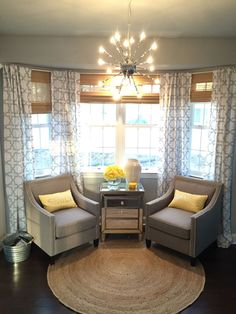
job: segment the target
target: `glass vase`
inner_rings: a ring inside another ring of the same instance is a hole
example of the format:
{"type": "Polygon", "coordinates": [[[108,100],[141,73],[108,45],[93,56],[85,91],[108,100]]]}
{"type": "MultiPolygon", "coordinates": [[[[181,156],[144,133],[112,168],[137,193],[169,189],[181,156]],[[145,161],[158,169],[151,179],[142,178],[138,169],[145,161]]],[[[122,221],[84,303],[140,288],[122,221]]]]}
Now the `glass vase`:
{"type": "Polygon", "coordinates": [[[107,185],[110,190],[116,190],[118,189],[121,182],[121,179],[119,178],[111,180],[109,180],[107,181],[107,185]]]}

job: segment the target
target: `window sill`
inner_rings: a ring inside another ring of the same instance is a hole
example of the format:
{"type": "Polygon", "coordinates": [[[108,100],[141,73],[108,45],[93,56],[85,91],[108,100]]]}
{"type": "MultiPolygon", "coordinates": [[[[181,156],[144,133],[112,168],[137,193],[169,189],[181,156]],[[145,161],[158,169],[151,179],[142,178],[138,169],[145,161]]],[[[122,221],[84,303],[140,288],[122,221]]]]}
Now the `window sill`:
{"type": "MultiPolygon", "coordinates": [[[[83,177],[86,178],[103,178],[103,172],[100,170],[95,171],[95,170],[93,171],[83,171],[81,172],[83,177]]],[[[141,179],[156,178],[157,178],[157,174],[158,173],[149,171],[145,171],[141,173],[141,179]]]]}

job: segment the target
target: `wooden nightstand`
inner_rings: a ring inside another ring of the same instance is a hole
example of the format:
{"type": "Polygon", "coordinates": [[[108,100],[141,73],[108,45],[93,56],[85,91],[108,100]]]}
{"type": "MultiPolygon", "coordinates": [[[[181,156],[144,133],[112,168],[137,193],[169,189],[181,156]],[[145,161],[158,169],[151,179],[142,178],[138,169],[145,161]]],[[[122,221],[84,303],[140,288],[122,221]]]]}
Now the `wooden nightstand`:
{"type": "Polygon", "coordinates": [[[101,198],[102,209],[101,216],[101,227],[102,241],[106,240],[105,239],[105,235],[111,233],[138,233],[140,241],[142,239],[143,225],[143,198],[144,190],[143,186],[139,183],[136,190],[128,190],[125,183],[121,183],[117,190],[110,190],[105,182],[101,186],[100,190],[101,198]]]}

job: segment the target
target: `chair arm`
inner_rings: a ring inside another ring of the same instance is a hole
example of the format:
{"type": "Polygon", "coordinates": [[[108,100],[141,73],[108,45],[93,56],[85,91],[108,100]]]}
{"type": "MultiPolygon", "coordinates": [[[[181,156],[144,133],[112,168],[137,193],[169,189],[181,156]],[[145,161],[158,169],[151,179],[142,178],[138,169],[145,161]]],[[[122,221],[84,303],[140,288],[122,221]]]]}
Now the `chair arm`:
{"type": "Polygon", "coordinates": [[[55,216],[40,206],[36,201],[30,189],[28,188],[26,182],[25,187],[25,202],[27,221],[27,228],[29,232],[34,238],[34,242],[48,254],[53,257],[54,252],[55,230],[55,216]]]}
{"type": "Polygon", "coordinates": [[[169,188],[166,193],[162,196],[147,203],[146,204],[146,217],[150,216],[151,215],[156,212],[157,212],[166,207],[167,207],[173,198],[174,194],[174,186],[172,182],[169,188]]]}
{"type": "Polygon", "coordinates": [[[101,216],[100,215],[100,205],[99,203],[88,198],[81,194],[78,190],[74,183],[72,181],[71,186],[71,188],[73,196],[78,206],[83,209],[87,211],[97,217],[101,216]]]}
{"type": "Polygon", "coordinates": [[[218,227],[220,217],[220,213],[222,202],[222,185],[217,187],[215,192],[209,204],[202,210],[195,214],[191,218],[191,226],[190,235],[191,241],[190,250],[193,257],[197,256],[207,247],[217,239],[218,227]]]}

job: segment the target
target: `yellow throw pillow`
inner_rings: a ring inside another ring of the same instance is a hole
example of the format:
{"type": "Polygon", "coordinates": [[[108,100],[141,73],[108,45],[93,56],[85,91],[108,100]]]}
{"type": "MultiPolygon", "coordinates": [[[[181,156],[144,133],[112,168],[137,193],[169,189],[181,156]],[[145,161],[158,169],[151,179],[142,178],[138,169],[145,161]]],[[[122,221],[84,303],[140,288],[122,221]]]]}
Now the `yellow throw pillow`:
{"type": "Polygon", "coordinates": [[[51,212],[62,209],[72,208],[77,207],[77,205],[74,200],[70,190],[68,190],[66,191],[52,194],[40,195],[39,194],[39,198],[44,208],[50,212],[51,212]]]}
{"type": "Polygon", "coordinates": [[[192,212],[196,212],[195,213],[203,209],[206,201],[208,197],[208,195],[200,195],[192,194],[184,192],[177,190],[175,190],[175,193],[174,198],[168,206],[169,207],[173,207],[185,210],[192,212]]]}

